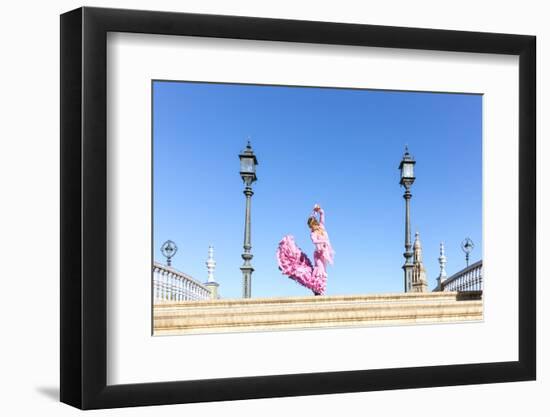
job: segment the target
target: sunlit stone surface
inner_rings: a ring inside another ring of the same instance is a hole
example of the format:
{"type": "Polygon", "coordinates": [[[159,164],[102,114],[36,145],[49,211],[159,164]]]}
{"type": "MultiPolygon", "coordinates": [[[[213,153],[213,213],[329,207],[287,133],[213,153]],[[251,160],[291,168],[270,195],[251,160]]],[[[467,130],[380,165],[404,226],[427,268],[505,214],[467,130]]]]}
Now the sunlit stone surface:
{"type": "Polygon", "coordinates": [[[483,308],[481,292],[456,293],[458,292],[447,292],[383,294],[369,295],[267,298],[263,299],[231,299],[173,302],[165,301],[154,305],[154,335],[278,330],[290,329],[365,326],[398,325],[408,324],[479,321],[483,319],[483,308]]]}

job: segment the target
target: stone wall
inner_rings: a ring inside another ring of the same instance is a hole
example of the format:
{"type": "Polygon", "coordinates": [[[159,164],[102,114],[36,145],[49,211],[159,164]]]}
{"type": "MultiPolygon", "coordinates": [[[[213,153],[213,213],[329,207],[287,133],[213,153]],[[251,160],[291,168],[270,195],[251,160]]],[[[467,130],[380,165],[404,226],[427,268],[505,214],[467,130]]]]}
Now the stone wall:
{"type": "Polygon", "coordinates": [[[483,319],[483,306],[481,292],[464,293],[450,292],[434,292],[430,293],[406,293],[369,295],[301,297],[208,300],[200,301],[167,302],[153,305],[154,335],[255,331],[312,328],[394,325],[429,323],[479,321],[483,319]]]}

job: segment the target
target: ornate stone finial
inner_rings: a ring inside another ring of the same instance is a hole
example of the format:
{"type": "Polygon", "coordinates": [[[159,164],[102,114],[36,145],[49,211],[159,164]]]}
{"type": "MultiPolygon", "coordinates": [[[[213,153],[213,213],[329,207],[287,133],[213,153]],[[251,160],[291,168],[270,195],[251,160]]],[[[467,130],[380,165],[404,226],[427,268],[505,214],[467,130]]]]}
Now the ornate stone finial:
{"type": "Polygon", "coordinates": [[[447,259],[445,255],[445,250],[444,243],[440,241],[440,255],[438,259],[440,267],[440,271],[439,278],[440,279],[442,283],[447,277],[446,269],[447,259]]]}
{"type": "Polygon", "coordinates": [[[208,251],[208,257],[206,263],[208,274],[208,278],[207,283],[212,283],[216,282],[214,276],[214,272],[216,265],[216,263],[214,259],[214,249],[212,245],[210,245],[208,251]]]}
{"type": "Polygon", "coordinates": [[[422,248],[418,230],[415,234],[415,239],[413,247],[414,248],[413,259],[412,284],[412,292],[427,292],[428,288],[427,275],[425,267],[422,260],[422,248]]]}
{"type": "Polygon", "coordinates": [[[210,292],[210,299],[214,300],[219,299],[219,285],[216,281],[214,277],[214,272],[216,265],[214,258],[214,249],[212,245],[210,245],[208,251],[208,257],[206,263],[205,262],[207,269],[208,273],[208,277],[207,281],[205,285],[210,292]]]}
{"type": "Polygon", "coordinates": [[[414,252],[414,256],[413,261],[417,261],[422,262],[422,248],[419,236],[419,232],[417,230],[415,233],[415,240],[413,246],[414,252]]]}

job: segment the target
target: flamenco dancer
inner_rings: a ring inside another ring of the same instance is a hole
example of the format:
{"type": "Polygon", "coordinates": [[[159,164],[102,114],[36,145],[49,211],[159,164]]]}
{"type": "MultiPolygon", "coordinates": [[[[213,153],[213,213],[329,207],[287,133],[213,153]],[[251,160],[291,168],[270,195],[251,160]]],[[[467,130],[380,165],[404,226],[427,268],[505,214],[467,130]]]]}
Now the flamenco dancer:
{"type": "Polygon", "coordinates": [[[326,288],[327,274],[326,269],[327,263],[333,264],[334,253],[325,227],[325,218],[323,209],[317,203],[313,209],[312,214],[308,217],[307,223],[311,231],[310,237],[315,247],[314,256],[314,266],[308,257],[296,244],[292,235],[287,235],[280,241],[276,254],[280,270],[286,275],[300,284],[313,291],[314,295],[323,295],[326,288]]]}

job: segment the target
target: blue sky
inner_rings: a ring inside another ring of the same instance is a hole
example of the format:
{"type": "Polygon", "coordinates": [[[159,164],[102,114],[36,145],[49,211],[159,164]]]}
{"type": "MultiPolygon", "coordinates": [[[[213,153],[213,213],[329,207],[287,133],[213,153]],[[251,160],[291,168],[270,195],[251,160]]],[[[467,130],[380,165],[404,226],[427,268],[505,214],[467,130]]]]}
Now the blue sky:
{"type": "Polygon", "coordinates": [[[403,291],[404,211],[403,189],[399,185],[398,167],[406,143],[416,160],[416,181],[412,188],[411,219],[413,233],[420,232],[430,288],[434,287],[438,273],[439,241],[445,241],[449,276],[466,265],[459,243],[468,235],[475,243],[472,261],[482,257],[482,96],[478,95],[198,83],[155,81],[153,85],[154,217],[154,260],[165,262],[158,248],[169,238],[180,247],[172,266],[206,282],[206,262],[208,246],[214,245],[217,264],[215,275],[223,298],[242,297],[241,259],[244,223],[244,197],[238,157],[249,137],[259,162],[252,204],[253,297],[311,295],[309,291],[279,273],[275,256],[277,244],[285,234],[292,234],[301,248],[312,258],[313,250],[306,221],[314,204],[318,203],[325,209],[327,230],[336,253],[334,265],[328,267],[327,295],[403,291]]]}

